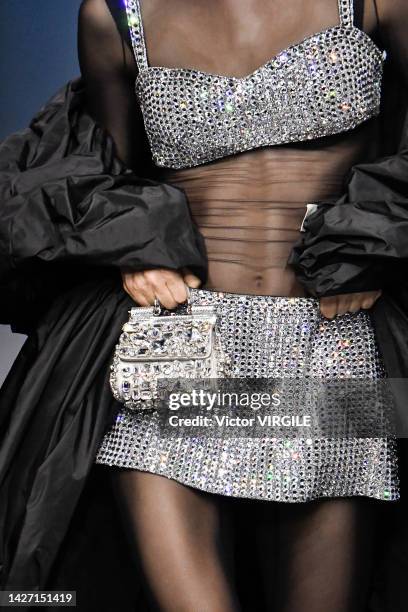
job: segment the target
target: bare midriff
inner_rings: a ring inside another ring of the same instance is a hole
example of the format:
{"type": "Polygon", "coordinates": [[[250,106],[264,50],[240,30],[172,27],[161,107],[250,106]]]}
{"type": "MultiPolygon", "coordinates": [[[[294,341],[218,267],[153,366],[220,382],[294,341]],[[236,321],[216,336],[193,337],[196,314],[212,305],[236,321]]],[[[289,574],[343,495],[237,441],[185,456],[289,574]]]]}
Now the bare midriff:
{"type": "Polygon", "coordinates": [[[352,166],[371,157],[373,153],[374,130],[372,125],[366,125],[352,133],[318,142],[256,149],[203,165],[183,170],[161,169],[160,178],[183,189],[187,196],[193,218],[204,236],[209,263],[207,289],[236,293],[296,297],[306,295],[287,261],[293,246],[300,236],[300,227],[306,211],[306,204],[338,197],[343,193],[346,179],[352,166]]]}

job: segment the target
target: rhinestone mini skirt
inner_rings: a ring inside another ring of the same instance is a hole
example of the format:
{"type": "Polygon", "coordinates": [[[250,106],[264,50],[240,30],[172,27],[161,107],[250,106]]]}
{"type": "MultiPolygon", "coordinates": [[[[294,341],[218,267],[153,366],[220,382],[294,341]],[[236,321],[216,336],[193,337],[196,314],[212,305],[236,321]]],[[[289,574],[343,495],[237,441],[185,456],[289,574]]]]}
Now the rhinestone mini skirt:
{"type": "MultiPolygon", "coordinates": [[[[160,427],[158,411],[135,412],[121,407],[114,423],[104,436],[95,460],[98,464],[145,471],[163,476],[197,489],[226,496],[290,502],[303,502],[324,497],[364,496],[384,500],[399,499],[399,486],[396,441],[393,437],[250,437],[167,434],[160,427]]],[[[301,378],[307,376],[322,379],[380,379],[386,376],[376,342],[369,314],[365,311],[341,315],[330,321],[320,315],[318,299],[233,294],[194,288],[190,293],[195,304],[213,304],[216,308],[218,329],[223,346],[231,361],[232,376],[238,378],[301,378]]]]}

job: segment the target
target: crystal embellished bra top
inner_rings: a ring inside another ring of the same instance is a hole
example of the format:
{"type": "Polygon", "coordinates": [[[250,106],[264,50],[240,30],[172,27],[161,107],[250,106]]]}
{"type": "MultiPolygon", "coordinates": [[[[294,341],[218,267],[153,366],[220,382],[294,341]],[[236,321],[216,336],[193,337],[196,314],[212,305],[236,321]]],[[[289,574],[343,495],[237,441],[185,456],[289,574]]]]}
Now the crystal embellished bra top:
{"type": "Polygon", "coordinates": [[[325,29],[287,48],[245,77],[228,77],[194,69],[149,66],[140,4],[139,0],[125,0],[129,30],[138,70],[135,86],[154,163],[158,166],[177,169],[191,167],[259,147],[304,141],[348,131],[378,114],[380,109],[383,66],[385,55],[365,32],[354,25],[354,11],[353,0],[339,0],[340,25],[325,29]]]}

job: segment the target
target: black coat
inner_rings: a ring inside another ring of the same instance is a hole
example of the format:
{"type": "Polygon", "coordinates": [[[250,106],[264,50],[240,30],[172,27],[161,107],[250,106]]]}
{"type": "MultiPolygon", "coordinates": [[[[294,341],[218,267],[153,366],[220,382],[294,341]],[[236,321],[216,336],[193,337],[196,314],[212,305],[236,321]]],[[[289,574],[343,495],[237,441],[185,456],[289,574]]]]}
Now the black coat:
{"type": "MultiPolygon", "coordinates": [[[[7,139],[0,149],[0,284],[1,288],[0,321],[29,335],[0,392],[0,558],[3,589],[70,588],[78,592],[78,608],[85,611],[148,610],[130,561],[103,466],[94,466],[95,453],[118,408],[108,387],[108,368],[115,344],[132,302],[122,289],[118,267],[125,265],[142,268],[162,266],[176,269],[188,265],[205,281],[206,261],[203,241],[192,220],[183,190],[136,176],[115,157],[113,144],[108,134],[86,114],[81,79],[69,83],[39,112],[28,129],[7,139]]],[[[408,293],[402,273],[408,251],[403,235],[408,221],[407,151],[404,146],[390,158],[353,168],[345,198],[339,203],[325,203],[306,221],[306,233],[293,252],[293,264],[308,290],[317,295],[378,287],[380,273],[384,294],[373,310],[375,329],[390,377],[401,379],[408,375],[408,293]],[[398,284],[386,282],[392,273],[398,284]]],[[[384,549],[372,593],[370,612],[398,612],[407,609],[408,589],[405,578],[408,555],[408,528],[404,516],[407,493],[405,441],[401,441],[402,502],[391,521],[385,522],[384,549]]],[[[245,564],[245,543],[241,551],[242,594],[256,590],[256,571],[252,559],[245,564]]],[[[253,598],[247,608],[256,611],[253,598]]],[[[408,396],[398,393],[401,402],[408,396]]]]}

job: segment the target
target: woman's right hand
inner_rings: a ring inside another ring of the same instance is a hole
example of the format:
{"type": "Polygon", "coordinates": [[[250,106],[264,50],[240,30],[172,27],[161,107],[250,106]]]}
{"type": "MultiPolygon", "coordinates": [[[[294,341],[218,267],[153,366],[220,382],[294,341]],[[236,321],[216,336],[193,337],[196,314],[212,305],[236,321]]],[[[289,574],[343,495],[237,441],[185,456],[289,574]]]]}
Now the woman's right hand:
{"type": "Polygon", "coordinates": [[[168,309],[174,309],[180,304],[186,301],[187,297],[186,285],[192,288],[198,288],[201,283],[200,279],[187,269],[183,269],[180,271],[175,271],[163,268],[149,270],[137,271],[122,270],[123,288],[136,303],[141,306],[146,306],[153,305],[156,297],[162,306],[168,309]]]}

